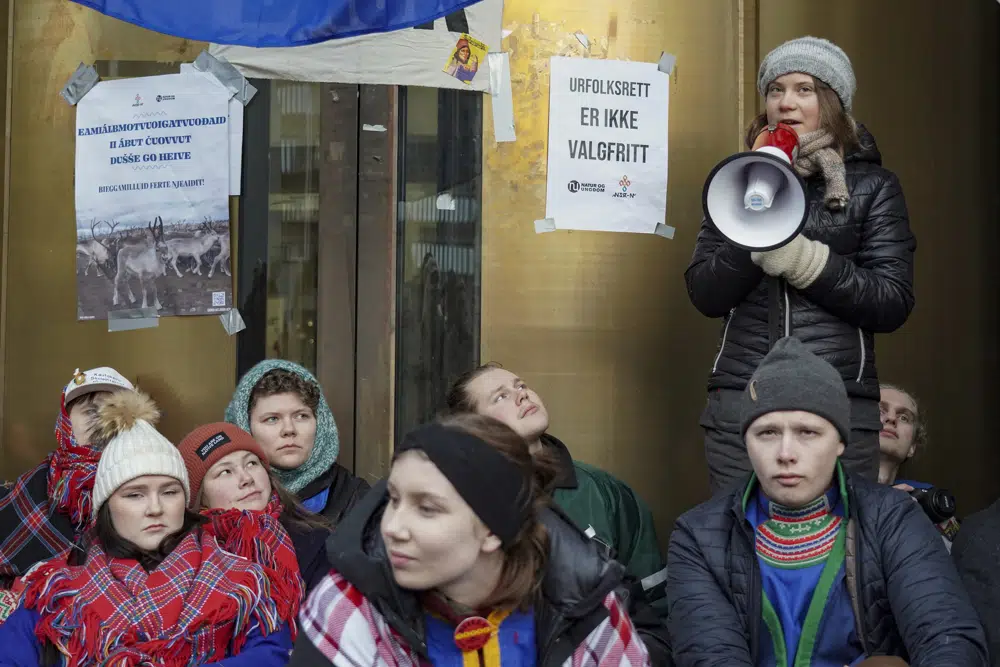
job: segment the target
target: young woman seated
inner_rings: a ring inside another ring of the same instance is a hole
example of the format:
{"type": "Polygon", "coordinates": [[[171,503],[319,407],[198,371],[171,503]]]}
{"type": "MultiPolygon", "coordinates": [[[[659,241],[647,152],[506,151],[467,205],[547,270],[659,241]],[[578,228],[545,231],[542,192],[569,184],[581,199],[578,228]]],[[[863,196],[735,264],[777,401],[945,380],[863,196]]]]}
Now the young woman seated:
{"type": "Polygon", "coordinates": [[[323,516],[335,527],[353,505],[370,487],[366,481],[354,475],[337,462],[339,451],[339,436],[334,416],[315,377],[305,368],[292,362],[279,359],[268,359],[257,364],[242,377],[225,412],[225,421],[236,425],[251,434],[268,456],[273,476],[288,490],[296,496],[307,510],[323,516]]]}
{"type": "Polygon", "coordinates": [[[159,414],[149,397],[137,392],[119,392],[97,408],[98,428],[109,440],[98,463],[92,499],[95,517],[89,548],[72,556],[68,565],[52,561],[27,575],[22,603],[0,629],[0,667],[106,667],[222,665],[226,667],[281,667],[287,663],[292,641],[288,625],[280,623],[267,579],[260,566],[224,551],[210,533],[201,531],[202,517],[186,510],[189,494],[189,478],[179,451],[152,426],[159,414]]]}
{"type": "Polygon", "coordinates": [[[648,653],[614,591],[623,577],[623,566],[608,558],[578,529],[550,506],[549,490],[555,475],[554,465],[543,458],[533,459],[523,438],[500,421],[477,415],[459,415],[416,429],[397,447],[388,480],[377,484],[336,529],[328,549],[333,569],[308,598],[300,616],[301,630],[290,664],[296,667],[377,665],[391,667],[462,665],[470,667],[530,666],[621,667],[650,665],[648,653]]]}
{"type": "Polygon", "coordinates": [[[200,426],[185,437],[178,447],[186,464],[191,486],[191,507],[210,520],[205,529],[213,534],[224,549],[260,565],[268,576],[280,619],[293,627],[305,592],[309,591],[329,572],[325,544],[331,528],[325,519],[309,512],[274,478],[265,452],[249,433],[232,424],[220,422],[200,426]]]}

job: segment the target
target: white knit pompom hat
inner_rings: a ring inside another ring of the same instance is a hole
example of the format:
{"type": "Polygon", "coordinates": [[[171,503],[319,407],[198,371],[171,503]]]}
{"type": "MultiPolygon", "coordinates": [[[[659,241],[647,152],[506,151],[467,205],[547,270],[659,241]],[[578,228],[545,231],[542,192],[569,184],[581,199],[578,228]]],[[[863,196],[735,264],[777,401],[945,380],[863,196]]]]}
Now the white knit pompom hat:
{"type": "Polygon", "coordinates": [[[184,489],[186,501],[190,500],[189,480],[187,471],[179,450],[153,427],[159,417],[159,410],[149,396],[139,391],[126,391],[111,395],[98,408],[94,434],[108,442],[100,457],[92,496],[93,510],[95,518],[101,507],[116,490],[124,484],[144,475],[159,475],[172,477],[180,481],[184,489]]]}

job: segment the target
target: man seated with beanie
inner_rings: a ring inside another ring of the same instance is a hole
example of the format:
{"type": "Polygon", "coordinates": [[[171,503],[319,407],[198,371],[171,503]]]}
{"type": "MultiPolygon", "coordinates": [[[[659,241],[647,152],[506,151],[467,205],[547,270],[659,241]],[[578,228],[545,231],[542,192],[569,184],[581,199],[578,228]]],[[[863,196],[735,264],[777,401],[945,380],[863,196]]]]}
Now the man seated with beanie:
{"type": "Polygon", "coordinates": [[[988,662],[983,630],[953,563],[932,524],[906,493],[846,474],[838,459],[850,434],[850,403],[840,374],[794,338],[779,339],[749,380],[741,403],[741,430],[754,472],[735,491],[720,495],[684,514],[678,521],[669,545],[667,571],[668,625],[677,667],[714,665],[764,667],[857,665],[870,656],[897,656],[916,667],[985,667],[988,662]]]}

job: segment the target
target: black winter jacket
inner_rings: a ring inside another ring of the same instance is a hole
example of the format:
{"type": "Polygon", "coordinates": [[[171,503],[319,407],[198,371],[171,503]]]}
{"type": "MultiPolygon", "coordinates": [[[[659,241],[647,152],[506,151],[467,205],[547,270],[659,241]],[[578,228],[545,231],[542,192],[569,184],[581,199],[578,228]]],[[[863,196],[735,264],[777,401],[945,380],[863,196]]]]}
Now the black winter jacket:
{"type": "MultiPolygon", "coordinates": [[[[536,637],[540,647],[538,667],[554,667],[563,664],[581,642],[606,618],[608,613],[602,602],[606,595],[621,585],[625,567],[603,556],[598,546],[554,508],[542,517],[550,537],[550,556],[542,588],[542,601],[535,607],[536,637]]],[[[381,480],[347,515],[328,540],[327,549],[332,567],[352,583],[377,609],[391,626],[413,647],[426,656],[422,609],[416,597],[398,586],[395,582],[378,526],[386,504],[386,482],[381,480]]],[[[305,634],[301,632],[289,667],[328,665],[329,661],[321,655],[305,634]]],[[[669,648],[665,649],[658,636],[650,642],[634,617],[632,621],[647,647],[653,667],[670,666],[669,648]]],[[[661,629],[655,613],[649,616],[661,629]]]]}
{"type": "Polygon", "coordinates": [[[325,508],[318,513],[330,520],[334,528],[350,510],[371,488],[367,481],[353,474],[340,464],[335,462],[328,470],[301,490],[297,495],[301,499],[307,499],[320,493],[325,489],[329,489],[329,494],[325,508]]]}
{"type": "Polygon", "coordinates": [[[713,362],[708,387],[742,390],[761,360],[779,338],[792,334],[839,371],[851,396],[878,399],[879,389],[875,363],[874,334],[893,332],[905,322],[913,307],[913,254],[917,244],[909,227],[907,210],[898,178],[881,166],[881,156],[870,133],[859,126],[862,148],[845,158],[846,178],[851,200],[843,211],[833,212],[824,205],[825,184],[821,174],[806,179],[809,214],[802,235],[830,246],[829,260],[821,274],[809,287],[799,292],[780,278],[771,278],[752,262],[750,252],[728,243],[708,221],[703,222],[685,278],[690,299],[697,309],[709,318],[725,317],[718,353],[713,362]]]}
{"type": "Polygon", "coordinates": [[[952,550],[952,555],[984,627],[989,644],[992,667],[1000,667],[1000,501],[996,501],[988,508],[970,516],[964,521],[956,537],[952,550]]]}
{"type": "Polygon", "coordinates": [[[305,586],[305,593],[308,594],[326,575],[330,569],[330,565],[327,557],[326,543],[331,531],[324,528],[305,529],[299,526],[291,525],[285,527],[292,540],[300,570],[305,586]]]}
{"type": "MultiPolygon", "coordinates": [[[[857,631],[867,655],[895,655],[907,660],[912,667],[984,667],[988,664],[984,633],[956,569],[940,537],[917,503],[902,491],[848,476],[846,480],[849,520],[846,527],[854,537],[854,568],[847,571],[848,588],[857,595],[857,631]]],[[[716,497],[681,516],[672,535],[668,553],[668,625],[677,667],[756,667],[761,635],[761,595],[761,574],[754,546],[754,529],[742,510],[747,483],[736,491],[716,497]]]]}

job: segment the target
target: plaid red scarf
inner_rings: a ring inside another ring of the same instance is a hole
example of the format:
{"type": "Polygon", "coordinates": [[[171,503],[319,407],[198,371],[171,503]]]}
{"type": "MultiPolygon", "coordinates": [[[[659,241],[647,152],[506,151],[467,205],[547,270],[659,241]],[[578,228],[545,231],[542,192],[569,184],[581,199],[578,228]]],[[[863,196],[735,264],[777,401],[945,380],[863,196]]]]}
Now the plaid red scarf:
{"type": "Polygon", "coordinates": [[[0,588],[6,588],[36,564],[56,557],[63,558],[68,550],[92,524],[91,498],[100,452],[97,448],[78,446],[72,434],[72,427],[63,396],[55,428],[55,434],[58,446],[43,462],[17,479],[15,483],[0,487],[0,588]]]}
{"type": "Polygon", "coordinates": [[[155,570],[147,573],[136,560],[109,558],[99,546],[92,547],[84,566],[56,569],[29,576],[23,605],[40,613],[36,636],[55,645],[68,659],[65,667],[136,667],[153,663],[159,667],[180,667],[218,661],[243,648],[249,630],[256,625],[264,636],[274,631],[279,624],[267,581],[258,567],[222,550],[212,536],[200,536],[198,529],[192,530],[155,570]]]}
{"type": "Polygon", "coordinates": [[[73,436],[71,420],[66,410],[64,394],[62,401],[60,413],[55,426],[55,434],[58,446],[49,456],[48,495],[51,503],[57,510],[70,517],[78,531],[82,532],[92,523],[91,499],[97,467],[101,452],[93,447],[79,445],[73,436]]]}
{"type": "Polygon", "coordinates": [[[287,531],[279,520],[284,508],[276,493],[272,493],[271,499],[263,511],[211,509],[201,512],[212,521],[203,530],[215,536],[222,548],[261,566],[270,584],[271,594],[276,605],[279,619],[289,625],[294,640],[297,633],[297,618],[299,609],[304,597],[304,587],[293,543],[287,531]]]}

